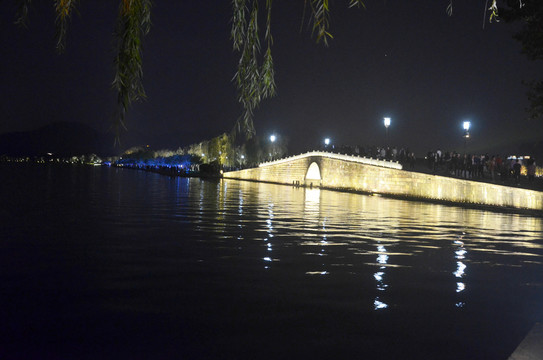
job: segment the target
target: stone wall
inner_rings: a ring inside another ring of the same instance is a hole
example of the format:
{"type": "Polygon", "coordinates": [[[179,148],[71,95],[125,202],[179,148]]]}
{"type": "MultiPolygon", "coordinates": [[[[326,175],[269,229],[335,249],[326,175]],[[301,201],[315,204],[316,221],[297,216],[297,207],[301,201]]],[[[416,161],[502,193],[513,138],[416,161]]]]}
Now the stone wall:
{"type": "Polygon", "coordinates": [[[291,160],[268,164],[257,168],[225,173],[224,177],[229,178],[294,185],[310,186],[341,190],[346,190],[407,198],[486,206],[538,210],[543,210],[543,193],[535,191],[499,185],[419,173],[350,161],[318,155],[309,155],[291,160]],[[321,174],[321,180],[306,180],[305,176],[308,168],[312,162],[318,163],[321,174]]]}
{"type": "Polygon", "coordinates": [[[295,185],[304,185],[305,176],[310,164],[313,159],[309,157],[286,162],[255,168],[247,169],[224,173],[223,178],[234,178],[238,179],[256,181],[295,185]]]}

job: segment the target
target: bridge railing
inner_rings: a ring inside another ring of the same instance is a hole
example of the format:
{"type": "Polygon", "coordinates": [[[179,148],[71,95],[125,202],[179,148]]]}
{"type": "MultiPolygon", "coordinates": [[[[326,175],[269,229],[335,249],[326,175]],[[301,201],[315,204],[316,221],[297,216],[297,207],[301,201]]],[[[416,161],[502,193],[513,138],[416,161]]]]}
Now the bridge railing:
{"type": "Polygon", "coordinates": [[[356,156],[335,153],[322,151],[309,151],[309,152],[284,158],[263,163],[259,164],[259,167],[264,167],[288,162],[313,156],[320,156],[335,159],[354,162],[370,165],[383,167],[397,169],[403,169],[402,165],[396,161],[392,161],[356,156]]]}

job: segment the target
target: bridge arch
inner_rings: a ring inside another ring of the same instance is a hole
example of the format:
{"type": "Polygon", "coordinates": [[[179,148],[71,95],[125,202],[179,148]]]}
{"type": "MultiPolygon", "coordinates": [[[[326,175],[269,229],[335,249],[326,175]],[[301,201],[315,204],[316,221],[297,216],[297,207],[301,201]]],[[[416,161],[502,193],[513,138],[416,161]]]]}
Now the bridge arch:
{"type": "Polygon", "coordinates": [[[305,182],[306,186],[312,187],[315,186],[320,186],[322,178],[321,177],[321,173],[320,168],[317,162],[313,161],[308,168],[308,169],[305,176],[305,182]]]}

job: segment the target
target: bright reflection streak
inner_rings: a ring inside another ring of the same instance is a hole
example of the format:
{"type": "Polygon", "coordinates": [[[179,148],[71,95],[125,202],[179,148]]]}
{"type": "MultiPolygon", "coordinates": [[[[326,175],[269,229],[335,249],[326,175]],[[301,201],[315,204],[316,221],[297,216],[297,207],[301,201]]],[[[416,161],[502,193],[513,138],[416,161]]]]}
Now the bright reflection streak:
{"type": "Polygon", "coordinates": [[[305,272],[305,274],[310,275],[327,275],[330,273],[326,271],[307,271],[309,272],[305,272]]]}
{"type": "Polygon", "coordinates": [[[457,293],[459,292],[463,292],[461,291],[465,290],[465,284],[461,282],[457,282],[457,287],[456,291],[457,293]]]}
{"type": "Polygon", "coordinates": [[[458,259],[462,259],[466,258],[464,256],[467,252],[466,250],[462,249],[463,250],[459,250],[455,252],[456,254],[456,258],[458,259]]]}
{"type": "Polygon", "coordinates": [[[388,259],[388,255],[379,255],[377,259],[377,262],[381,264],[387,264],[388,259]]]}
{"type": "MultiPolygon", "coordinates": [[[[272,245],[271,240],[274,236],[273,233],[274,227],[273,229],[274,209],[274,203],[270,202],[268,205],[268,217],[266,220],[267,233],[267,237],[263,240],[266,242],[266,250],[269,252],[273,251],[272,250],[272,245]]],[[[264,261],[271,262],[273,258],[269,257],[264,257],[264,261]]],[[[269,269],[269,266],[265,266],[265,269],[269,269]]]]}
{"type": "Polygon", "coordinates": [[[238,203],[239,201],[238,209],[238,213],[241,217],[243,214],[243,205],[244,201],[243,197],[243,193],[240,188],[240,190],[238,192],[238,203]]]}
{"type": "Polygon", "coordinates": [[[378,297],[374,300],[374,310],[384,309],[388,307],[388,305],[387,304],[380,301],[378,297]]]}
{"type": "MultiPolygon", "coordinates": [[[[463,278],[465,274],[465,271],[467,267],[461,260],[465,259],[467,251],[464,247],[464,242],[460,240],[464,238],[465,233],[463,232],[459,239],[454,241],[454,244],[458,246],[457,250],[455,252],[455,259],[457,259],[457,269],[453,273],[456,278],[463,278]]],[[[467,288],[464,282],[456,282],[456,293],[461,293],[467,288]]],[[[466,304],[463,302],[455,303],[456,307],[462,307],[466,304]]]]}
{"type": "Polygon", "coordinates": [[[305,192],[305,201],[306,205],[310,205],[312,211],[319,211],[319,207],[318,206],[320,203],[320,189],[316,188],[315,189],[307,188],[306,188],[304,194],[305,192]]]}
{"type": "MultiPolygon", "coordinates": [[[[380,271],[374,273],[374,277],[377,282],[377,291],[385,291],[388,285],[384,283],[384,278],[386,266],[389,258],[386,254],[386,248],[382,245],[378,245],[377,248],[378,252],[380,253],[377,258],[377,262],[383,266],[378,267],[380,271]]],[[[374,310],[384,309],[388,307],[388,305],[380,300],[381,299],[377,296],[374,301],[374,310]]]]}
{"type": "Polygon", "coordinates": [[[458,261],[457,264],[457,269],[453,274],[458,278],[462,278],[465,273],[466,265],[460,261],[458,261]]]}

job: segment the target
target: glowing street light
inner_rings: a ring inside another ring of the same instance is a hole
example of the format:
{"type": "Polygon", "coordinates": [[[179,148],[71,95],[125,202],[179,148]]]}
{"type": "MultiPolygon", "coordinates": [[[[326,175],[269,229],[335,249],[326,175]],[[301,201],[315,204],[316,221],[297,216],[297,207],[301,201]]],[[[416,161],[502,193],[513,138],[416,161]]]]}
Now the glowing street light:
{"type": "Polygon", "coordinates": [[[465,131],[465,135],[463,136],[469,137],[469,130],[471,125],[470,121],[464,121],[463,124],[463,128],[465,131]]]}
{"type": "Polygon", "coordinates": [[[272,161],[275,156],[275,146],[274,144],[276,140],[276,136],[273,134],[269,137],[271,144],[271,150],[269,154],[270,158],[272,161]]]}
{"type": "Polygon", "coordinates": [[[385,117],[384,120],[384,124],[387,129],[389,127],[391,122],[391,118],[389,117],[385,117]]]}
{"type": "Polygon", "coordinates": [[[324,140],[325,148],[327,148],[330,144],[330,138],[325,138],[324,140]]]}
{"type": "Polygon", "coordinates": [[[391,118],[389,117],[385,117],[384,120],[384,124],[386,131],[386,144],[388,147],[388,129],[391,123],[391,118]]]}
{"type": "Polygon", "coordinates": [[[469,130],[471,125],[470,121],[465,121],[463,122],[464,136],[463,134],[464,140],[464,154],[466,154],[467,142],[467,140],[470,136],[469,130]]]}

